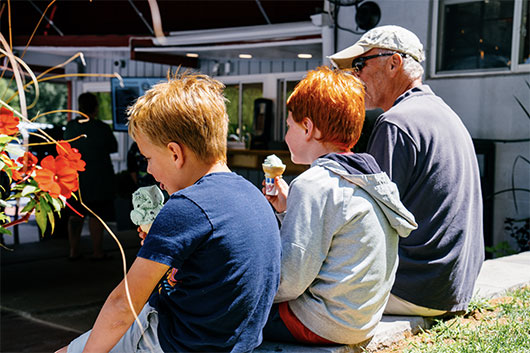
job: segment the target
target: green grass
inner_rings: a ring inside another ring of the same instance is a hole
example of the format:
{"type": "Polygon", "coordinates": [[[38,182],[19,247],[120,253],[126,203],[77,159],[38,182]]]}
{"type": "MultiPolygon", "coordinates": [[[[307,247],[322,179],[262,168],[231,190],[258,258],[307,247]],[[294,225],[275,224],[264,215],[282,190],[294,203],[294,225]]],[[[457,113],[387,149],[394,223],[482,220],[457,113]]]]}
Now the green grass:
{"type": "Polygon", "coordinates": [[[425,331],[412,338],[403,352],[410,353],[447,353],[451,352],[460,353],[477,353],[504,352],[509,353],[530,352],[530,286],[508,292],[505,297],[491,300],[475,300],[470,304],[468,313],[463,317],[459,317],[446,321],[437,321],[430,330],[425,331]]]}

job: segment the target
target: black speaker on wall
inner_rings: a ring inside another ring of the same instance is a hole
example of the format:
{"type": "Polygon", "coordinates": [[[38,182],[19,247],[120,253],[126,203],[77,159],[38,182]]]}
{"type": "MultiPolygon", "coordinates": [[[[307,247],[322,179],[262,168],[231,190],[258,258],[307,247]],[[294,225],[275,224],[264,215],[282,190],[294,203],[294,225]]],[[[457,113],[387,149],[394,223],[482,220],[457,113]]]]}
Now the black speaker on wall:
{"type": "Polygon", "coordinates": [[[268,149],[268,143],[272,140],[273,134],[273,102],[271,99],[259,98],[254,101],[254,109],[253,132],[251,139],[251,149],[268,149]]]}

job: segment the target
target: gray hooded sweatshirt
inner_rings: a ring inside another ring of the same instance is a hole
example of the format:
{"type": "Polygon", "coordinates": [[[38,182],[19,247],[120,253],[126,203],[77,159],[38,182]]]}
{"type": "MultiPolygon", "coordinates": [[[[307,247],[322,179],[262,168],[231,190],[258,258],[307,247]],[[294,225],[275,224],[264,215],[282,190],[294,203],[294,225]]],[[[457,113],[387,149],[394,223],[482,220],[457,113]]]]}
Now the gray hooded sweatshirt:
{"type": "Polygon", "coordinates": [[[393,284],[398,263],[398,237],[405,237],[417,227],[413,216],[401,203],[396,185],[392,183],[369,154],[330,154],[314,161],[310,168],[291,182],[287,200],[287,211],[279,217],[281,221],[282,260],[281,283],[274,302],[289,302],[289,306],[295,315],[305,326],[318,335],[336,343],[355,344],[372,337],[376,326],[381,318],[393,284]]]}

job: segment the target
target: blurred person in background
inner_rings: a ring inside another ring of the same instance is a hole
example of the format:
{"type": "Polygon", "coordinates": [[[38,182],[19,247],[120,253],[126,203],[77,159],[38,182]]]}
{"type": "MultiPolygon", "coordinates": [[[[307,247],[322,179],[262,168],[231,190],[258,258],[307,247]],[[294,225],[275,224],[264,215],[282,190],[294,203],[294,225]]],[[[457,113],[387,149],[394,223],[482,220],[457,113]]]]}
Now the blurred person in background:
{"type": "MultiPolygon", "coordinates": [[[[115,178],[114,171],[110,156],[111,153],[117,152],[118,146],[117,142],[110,127],[102,121],[96,119],[98,112],[98,101],[96,96],[90,93],[82,93],[78,99],[78,106],[80,111],[89,117],[88,122],[85,117],[80,116],[68,123],[64,135],[65,140],[72,139],[84,134],[87,138],[80,138],[71,142],[71,146],[78,149],[86,163],[86,170],[79,174],[81,200],[95,213],[105,221],[114,220],[114,204],[115,178]]],[[[93,253],[90,258],[94,260],[102,260],[108,258],[103,249],[103,224],[82,206],[72,198],[71,202],[74,208],[84,216],[89,216],[89,230],[93,245],[93,253]]],[[[80,259],[82,255],[79,247],[84,218],[72,213],[69,218],[68,228],[70,247],[69,260],[75,260],[80,259]]]]}

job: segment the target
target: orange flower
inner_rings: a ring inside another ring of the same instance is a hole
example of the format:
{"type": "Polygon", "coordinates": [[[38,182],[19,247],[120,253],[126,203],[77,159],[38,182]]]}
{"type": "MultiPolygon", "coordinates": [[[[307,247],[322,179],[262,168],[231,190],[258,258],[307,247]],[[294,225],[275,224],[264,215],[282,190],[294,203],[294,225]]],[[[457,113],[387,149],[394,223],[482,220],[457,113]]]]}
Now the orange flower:
{"type": "Polygon", "coordinates": [[[62,156],[58,156],[55,158],[52,156],[46,156],[41,162],[42,169],[37,170],[35,178],[41,190],[46,191],[53,197],[55,198],[61,195],[67,198],[70,198],[72,192],[77,190],[79,186],[77,176],[77,172],[66,158],[62,156]]]}
{"type": "Polygon", "coordinates": [[[11,135],[18,133],[18,129],[19,119],[15,117],[13,112],[3,106],[0,110],[0,134],[11,135]]]}
{"type": "Polygon", "coordinates": [[[34,170],[36,165],[38,161],[37,157],[33,155],[33,154],[29,152],[25,152],[23,157],[18,157],[17,162],[23,165],[21,169],[18,171],[20,171],[24,174],[29,175],[34,170]]]}
{"type": "Polygon", "coordinates": [[[18,171],[18,167],[15,162],[15,161],[10,158],[4,151],[0,155],[0,159],[4,162],[7,167],[11,172],[12,180],[13,178],[16,182],[22,179],[22,174],[18,171]]]}
{"type": "Polygon", "coordinates": [[[70,163],[71,167],[78,171],[85,171],[86,164],[81,158],[82,156],[76,148],[72,148],[68,142],[64,141],[59,141],[57,145],[56,144],[56,149],[59,155],[65,157],[70,163]]]}

